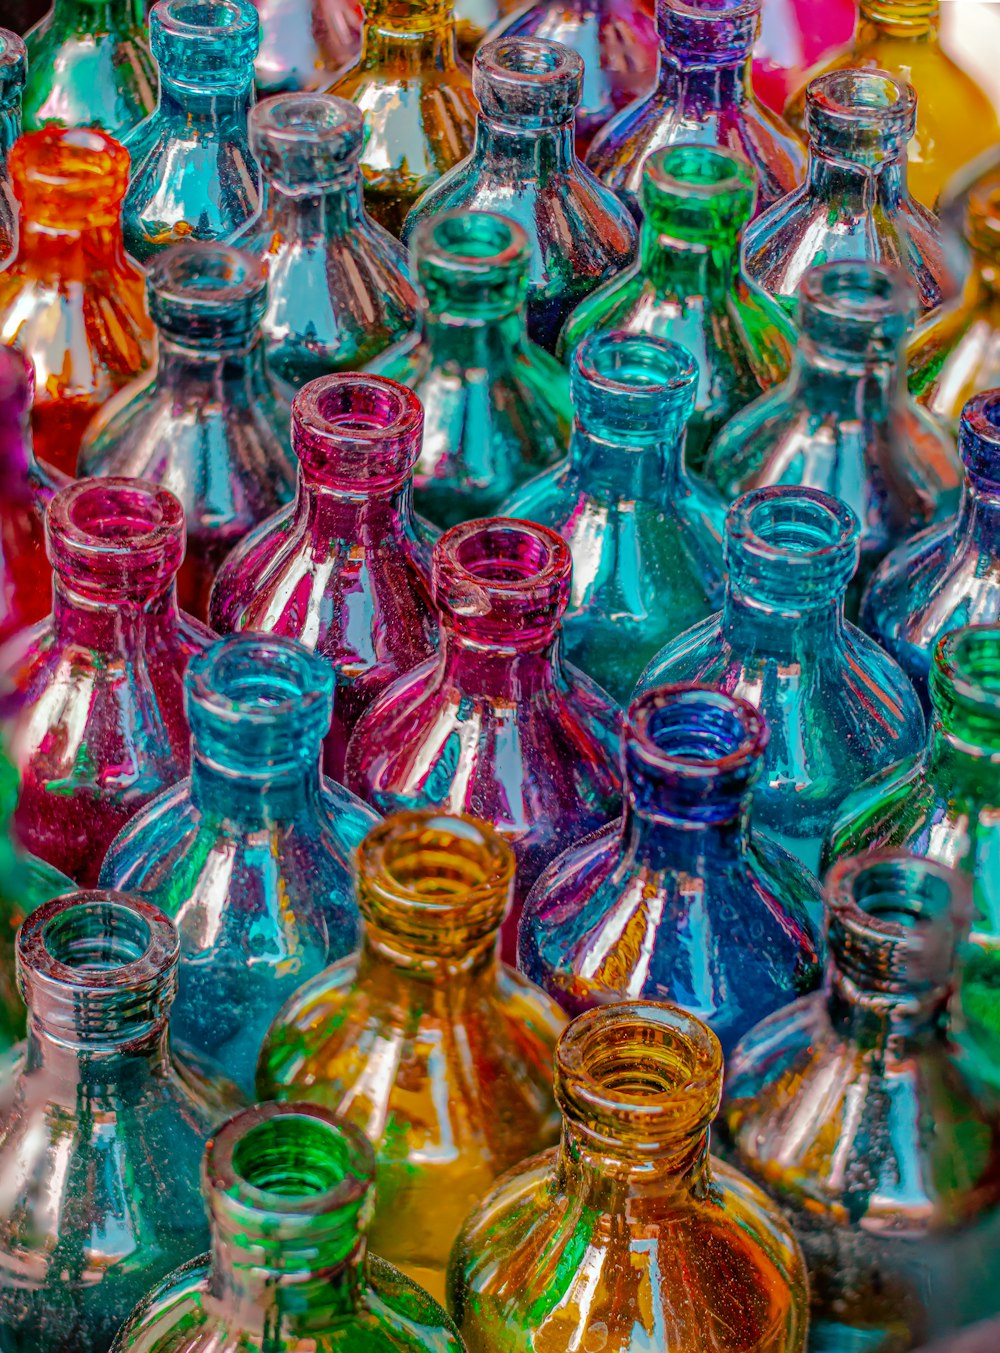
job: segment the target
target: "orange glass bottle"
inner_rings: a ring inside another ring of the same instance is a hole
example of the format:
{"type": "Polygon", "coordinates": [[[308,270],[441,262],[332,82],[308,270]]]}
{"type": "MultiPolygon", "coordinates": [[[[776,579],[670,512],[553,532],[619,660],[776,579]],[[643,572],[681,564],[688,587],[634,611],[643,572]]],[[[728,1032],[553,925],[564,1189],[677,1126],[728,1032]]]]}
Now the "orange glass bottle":
{"type": "Polygon", "coordinates": [[[15,258],[0,275],[0,342],[18,345],[35,367],[35,394],[32,423],[37,458],[72,476],[75,471],[78,448],[87,422],[102,404],[150,363],[153,329],[144,308],[143,275],[125,254],[119,214],[129,174],[129,155],[122,146],[100,130],[47,128],[21,136],[11,151],[9,166],[15,195],[20,205],[19,241],[15,258]]]}
{"type": "Polygon", "coordinates": [[[443,1295],[444,1269],[452,1243],[468,1211],[502,1171],[557,1139],[558,1117],[552,1095],[552,1051],[566,1019],[543,992],[497,959],[497,935],[513,891],[514,859],[511,849],[491,827],[468,818],[429,810],[396,814],[371,831],[358,850],[358,899],[365,925],[361,953],[335,965],[305,985],[276,1018],[261,1055],[257,1088],[263,1096],[321,1103],[364,1130],[377,1148],[377,1201],[371,1246],[437,1297],[443,1295]]]}

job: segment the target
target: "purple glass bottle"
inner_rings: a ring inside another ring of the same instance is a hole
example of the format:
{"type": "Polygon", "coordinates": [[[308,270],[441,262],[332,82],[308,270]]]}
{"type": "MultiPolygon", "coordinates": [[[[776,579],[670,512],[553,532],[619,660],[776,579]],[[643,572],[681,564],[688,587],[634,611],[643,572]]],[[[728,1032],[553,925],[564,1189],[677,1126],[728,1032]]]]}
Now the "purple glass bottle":
{"type": "Polygon", "coordinates": [[[210,622],[221,634],[252,629],[289,636],[331,660],[336,672],[333,722],[325,746],[325,768],[334,779],[341,779],[347,741],[359,717],[392,680],[412,670],[432,654],[436,625],[430,600],[429,545],[421,538],[412,505],[412,473],[421,448],[423,413],[417,396],[389,379],[337,372],[305,384],[292,406],[292,445],[300,463],[295,501],[265,521],[234,550],[218,573],[210,602],[210,622]]]}

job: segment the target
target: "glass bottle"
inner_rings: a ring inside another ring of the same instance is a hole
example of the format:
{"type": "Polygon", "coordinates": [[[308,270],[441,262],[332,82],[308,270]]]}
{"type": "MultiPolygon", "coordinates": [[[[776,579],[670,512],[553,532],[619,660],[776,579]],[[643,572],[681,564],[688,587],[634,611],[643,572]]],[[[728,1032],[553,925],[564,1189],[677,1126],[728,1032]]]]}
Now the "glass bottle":
{"type": "Polygon", "coordinates": [[[145,264],[156,252],[185,238],[227,240],[260,209],[259,167],[249,144],[248,115],[255,98],[253,62],[259,46],[259,19],[251,0],[158,0],[149,15],[150,41],[159,76],[159,93],[154,111],[131,131],[125,141],[133,166],[123,206],[123,226],[126,245],[133,258],[145,264]]]}
{"type": "Polygon", "coordinates": [[[47,510],[46,547],[54,571],[53,610],[49,619],[7,644],[0,655],[0,666],[20,700],[9,726],[9,750],[22,778],[15,824],[22,845],[84,886],[95,884],[104,854],[118,831],[155,795],[184,777],[189,765],[189,733],[182,700],[182,677],[189,658],[210,643],[211,633],[177,610],[175,579],[184,553],[184,520],[181,505],[168,491],[134,479],[81,480],[58,491],[47,510]]]}
{"type": "Polygon", "coordinates": [[[258,92],[268,96],[284,92],[315,90],[329,81],[331,74],[355,59],[360,48],[362,11],[360,0],[253,0],[260,20],[261,40],[255,63],[255,79],[258,92]]]}
{"type": "Polygon", "coordinates": [[[533,341],[552,352],[564,320],[582,298],[634,259],[638,233],[628,212],[576,157],[573,116],[580,98],[582,58],[565,46],[533,39],[500,38],[478,49],[473,68],[473,86],[480,108],[473,153],[427,191],[407,217],[403,238],[410,240],[417,225],[442,211],[452,209],[499,211],[525,229],[531,247],[527,296],[528,332],[533,341]]]}
{"type": "Polygon", "coordinates": [[[778,303],[746,279],[740,264],[740,242],[756,199],[752,167],[739,154],[711,147],[686,144],[654,152],[645,163],[642,187],[643,219],[638,260],[585,298],[570,316],[560,338],[559,352],[566,356],[588,335],[611,329],[654,335],[683,344],[697,360],[698,384],[693,413],[687,426],[686,453],[689,467],[700,471],[710,440],[730,418],[787,375],[796,332],[778,303]]]}
{"type": "Polygon", "coordinates": [[[768,1196],[737,1171],[709,1155],[710,1127],[721,1097],[723,1066],[718,1040],[702,1022],[673,1005],[632,1001],[591,1010],[573,1020],[558,1042],[555,1065],[556,1095],[563,1119],[562,1144],[507,1174],[469,1215],[453,1251],[448,1274],[449,1307],[469,1353],[535,1353],[569,1346],[575,1330],[597,1331],[603,1353],[636,1353],[670,1343],[679,1349],[711,1348],[717,1353],[805,1353],[809,1303],[804,1261],[790,1228],[768,1196]]]}
{"type": "Polygon", "coordinates": [[[0,1342],[7,1353],[105,1353],[121,1322],[152,1283],[205,1248],[208,1236],[199,1190],[199,1163],[208,1133],[236,1104],[235,1091],[173,1055],[166,1025],[176,983],[177,935],[167,918],[143,900],[111,892],[75,892],[38,907],[23,924],[17,938],[18,985],[28,1009],[28,1039],[6,1058],[0,1083],[0,1171],[6,1183],[0,1205],[0,1342]]]}
{"type": "Polygon", "coordinates": [[[92,416],[114,393],[150,364],[153,329],[143,306],[143,276],[124,252],[120,216],[129,171],[129,156],[119,144],[99,130],[52,128],[22,135],[11,150],[9,165],[15,195],[21,207],[17,253],[0,274],[0,343],[19,346],[34,367],[35,382],[32,418],[35,451],[40,460],[72,476],[82,435],[92,416]]]}
{"type": "Polygon", "coordinates": [[[767,1018],[743,1040],[727,1063],[724,1114],[735,1163],[762,1183],[784,1208],[806,1252],[812,1297],[810,1348],[902,1353],[978,1314],[990,1313],[993,1294],[990,1253],[998,1228],[991,1216],[1000,1200],[1000,1132],[994,1112],[978,1098],[958,1068],[947,1007],[955,982],[956,950],[968,925],[968,885],[942,865],[887,852],[840,862],[826,881],[826,932],[829,954],[824,989],[767,1018]]]}
{"type": "Polygon", "coordinates": [[[24,128],[34,131],[45,125],[70,126],[97,126],[119,139],[153,110],[156,100],[156,74],[149,47],[143,0],[53,0],[52,8],[26,33],[28,76],[23,105],[24,128]]]}
{"type": "Polygon", "coordinates": [[[101,884],[144,895],[178,924],[181,948],[172,1029],[181,1042],[215,1060],[239,1086],[252,1096],[257,1058],[271,1019],[304,981],[357,948],[359,921],[350,875],[350,857],[378,816],[320,773],[321,746],[332,712],[333,672],[330,665],[290,639],[249,634],[218,641],[191,661],[185,676],[186,711],[192,734],[191,777],[161,794],[131,821],[110,848],[101,872],[101,884]]]}
{"type": "Polygon", "coordinates": [[[472,147],[475,125],[475,107],[469,70],[457,55],[453,0],[363,0],[365,14],[360,58],[336,78],[328,92],[355,103],[364,114],[366,139],[361,159],[367,209],[381,225],[398,237],[409,208],[443,173],[464,158],[472,147]]]}
{"type": "Polygon", "coordinates": [[[855,25],[856,4],[851,0],[762,0],[760,36],[753,49],[752,73],[753,87],[761,102],[777,113],[782,113],[792,93],[802,84],[811,68],[828,53],[849,42],[855,25]]]}
{"type": "Polygon", "coordinates": [[[754,489],[731,506],[726,524],[726,592],[721,612],[667,643],[642,676],[638,689],[648,691],[665,683],[700,682],[752,701],[766,720],[770,735],[753,801],[753,821],[816,873],[823,837],[844,795],[872,774],[923,746],[925,730],[919,699],[902,670],[874,641],[845,619],[845,596],[858,564],[860,524],[854,512],[838,499],[817,491],[790,487],[754,489]]]}
{"type": "Polygon", "coordinates": [[[555,1003],[497,956],[497,935],[513,894],[514,858],[510,846],[485,824],[431,810],[396,814],[371,832],[357,856],[358,899],[365,919],[361,951],[306,984],[277,1017],[261,1055],[259,1085],[265,1095],[318,1102],[365,1131],[374,1143],[377,1165],[377,1198],[371,1237],[374,1249],[438,1298],[443,1298],[446,1259],[463,1219],[501,1172],[558,1139],[558,1116],[552,1096],[552,1056],[564,1019],[555,1003]]]}
{"type": "Polygon", "coordinates": [[[301,1353],[331,1353],[341,1349],[363,1353],[463,1353],[446,1312],[392,1266],[367,1252],[375,1170],[371,1147],[361,1132],[314,1105],[259,1104],[231,1118],[209,1141],[202,1174],[211,1234],[211,1252],[166,1277],[142,1302],[113,1343],[111,1353],[301,1353]]]}
{"type": "Polygon", "coordinates": [[[337,370],[357,369],[415,328],[419,303],[404,248],[368,215],[363,202],[359,162],[363,135],[362,113],[351,103],[323,94],[290,94],[273,97],[251,110],[250,138],[266,187],[262,213],[235,237],[235,244],[262,260],[269,277],[269,301],[263,324],[268,364],[295,391],[307,381],[337,370]]]}
{"type": "Polygon", "coordinates": [[[97,415],[84,436],[78,460],[78,474],[145,478],[170,489],[185,509],[188,549],[178,581],[180,606],[191,614],[205,618],[213,577],[229,552],[258,523],[291,498],[296,475],[288,446],[290,412],[265,367],[260,321],[267,306],[267,280],[260,262],[230,247],[190,240],[167,249],[151,261],[147,276],[147,306],[157,331],[157,361],[152,371],[118,393],[97,415]]]}
{"type": "Polygon", "coordinates": [[[17,221],[18,209],[10,177],[9,156],[14,143],[21,134],[21,105],[27,74],[27,61],[25,47],[21,38],[9,30],[0,28],[0,266],[15,252],[17,237],[17,221]]]}
{"type": "Polygon", "coordinates": [[[814,264],[849,259],[863,259],[897,266],[911,278],[922,313],[932,309],[956,289],[948,269],[936,217],[910,194],[907,183],[907,144],[913,134],[916,100],[910,85],[878,71],[847,70],[818,77],[808,86],[805,123],[810,145],[807,180],[756,218],[744,236],[743,263],[749,278],[782,302],[791,314],[806,273],[814,264]]]}
{"type": "Polygon", "coordinates": [[[504,957],[512,958],[520,903],[542,868],[572,839],[605,824],[621,811],[621,786],[618,757],[619,709],[594,682],[564,661],[560,644],[561,622],[569,602],[572,565],[568,545],[549,528],[522,521],[494,517],[454,526],[434,545],[433,591],[442,626],[438,654],[390,686],[359,722],[348,749],[345,784],[384,813],[423,805],[472,814],[493,823],[514,846],[518,865],[514,908],[504,926],[504,957]]]}
{"type": "Polygon", "coordinates": [[[525,302],[530,249],[526,233],[512,219],[492,212],[455,210],[431,217],[415,230],[410,251],[425,299],[420,329],[377,358],[367,369],[405,384],[417,394],[424,408],[424,439],[414,475],[415,504],[422,514],[444,528],[494,511],[517,486],[564,454],[572,418],[567,373],[561,364],[527,337],[525,302]]]}
{"type": "Polygon", "coordinates": [[[575,416],[568,457],[524,486],[505,508],[506,515],[551,527],[569,544],[573,565],[569,604],[562,623],[562,647],[568,659],[594,679],[617,700],[626,703],[641,669],[665,642],[717,609],[722,593],[722,503],[687,472],[684,454],[685,427],[694,401],[699,372],[688,350],[662,339],[611,331],[587,339],[572,352],[571,377],[575,416]]]}
{"type": "Polygon", "coordinates": [[[232,552],[217,575],[210,606],[210,625],[221,634],[255,629],[295,638],[333,663],[335,684],[333,723],[325,743],[325,771],[340,781],[347,741],[360,716],[391,681],[415,667],[433,653],[436,624],[430,600],[429,547],[412,510],[412,472],[421,446],[422,412],[416,396],[391,381],[363,375],[334,374],[306,384],[293,402],[292,446],[299,463],[295,501],[266,521],[232,552]]]}
{"type": "Polygon", "coordinates": [[[789,379],[735,416],[710,446],[703,474],[730,501],[748,489],[781,483],[818,489],[839,497],[853,509],[861,523],[859,589],[887,551],[918,529],[948,516],[957,507],[960,467],[952,438],[907,395],[904,339],[912,323],[913,293],[897,269],[852,260],[815,266],[803,278],[799,303],[800,337],[789,379]]]}
{"type": "Polygon", "coordinates": [[[463,59],[471,65],[476,50],[488,33],[504,20],[524,8],[519,0],[455,0],[454,4],[458,50],[463,59]]]}

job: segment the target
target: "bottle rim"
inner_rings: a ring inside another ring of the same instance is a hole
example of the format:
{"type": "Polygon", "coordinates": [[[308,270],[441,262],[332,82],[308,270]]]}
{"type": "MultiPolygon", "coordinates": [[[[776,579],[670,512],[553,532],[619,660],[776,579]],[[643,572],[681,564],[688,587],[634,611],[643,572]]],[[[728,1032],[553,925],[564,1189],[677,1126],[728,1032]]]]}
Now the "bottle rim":
{"type": "Polygon", "coordinates": [[[562,43],[534,37],[508,36],[496,38],[479,46],[473,61],[473,91],[483,115],[490,120],[509,122],[526,128],[562,125],[572,120],[581,97],[584,66],[580,54],[562,43]]]}

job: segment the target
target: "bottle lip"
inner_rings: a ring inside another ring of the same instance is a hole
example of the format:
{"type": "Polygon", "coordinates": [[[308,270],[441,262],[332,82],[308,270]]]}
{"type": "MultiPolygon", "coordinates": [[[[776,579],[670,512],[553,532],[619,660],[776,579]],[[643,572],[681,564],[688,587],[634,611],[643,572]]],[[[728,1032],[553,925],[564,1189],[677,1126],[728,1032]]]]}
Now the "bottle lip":
{"type": "Polygon", "coordinates": [[[843,69],[825,73],[811,80],[806,91],[805,124],[810,139],[849,158],[874,152],[893,156],[903,148],[914,132],[917,101],[913,86],[885,71],[876,69],[843,69]]]}
{"type": "Polygon", "coordinates": [[[694,409],[699,376],[698,363],[682,344],[654,336],[614,330],[592,334],[578,345],[572,354],[570,376],[572,400],[576,423],[585,430],[634,443],[646,442],[665,443],[675,432],[679,416],[685,424],[694,409]]]}
{"type": "Polygon", "coordinates": [[[980,748],[992,758],[1000,754],[1000,625],[979,624],[966,626],[944,634],[935,646],[930,679],[931,700],[937,719],[945,730],[974,748],[980,748]]]}
{"type": "Polygon", "coordinates": [[[21,37],[12,31],[5,28],[0,28],[0,106],[9,106],[20,102],[27,78],[27,56],[25,43],[21,37]]]}
{"type": "Polygon", "coordinates": [[[260,40],[260,25],[257,10],[248,0],[158,0],[149,13],[149,31],[151,51],[158,65],[166,65],[165,78],[212,88],[242,86],[252,75],[250,67],[257,54],[260,40]]]}
{"type": "Polygon", "coordinates": [[[495,212],[456,209],[443,212],[420,222],[413,234],[410,249],[429,310],[443,315],[453,312],[467,318],[498,317],[516,311],[525,299],[531,250],[525,230],[512,219],[495,212]]]}
{"type": "Polygon", "coordinates": [[[251,147],[258,156],[265,177],[289,189],[320,189],[357,175],[364,134],[364,119],[359,107],[346,100],[327,93],[302,91],[274,95],[250,109],[249,126],[251,147]]]}
{"type": "Polygon", "coordinates": [[[117,224],[120,218],[120,207],[126,191],[130,167],[129,152],[118,142],[98,128],[72,128],[44,127],[18,136],[11,150],[8,165],[15,195],[22,206],[24,216],[40,224],[74,230],[117,224]]]}
{"type": "Polygon", "coordinates": [[[760,31],[761,0],[657,0],[656,13],[657,28],[660,40],[667,52],[690,66],[735,64],[749,57],[760,31]]]}
{"type": "Polygon", "coordinates": [[[732,585],[782,610],[787,607],[795,611],[827,606],[833,597],[843,597],[860,561],[860,521],[852,509],[840,499],[816,489],[790,486],[770,486],[746,492],[731,505],[726,516],[725,555],[732,585]]]}
{"type": "Polygon", "coordinates": [[[912,284],[901,270],[872,261],[855,259],[829,262],[807,269],[800,286],[799,321],[802,338],[824,352],[847,361],[882,361],[896,357],[915,318],[916,300],[912,284]]]}
{"type": "Polygon", "coordinates": [[[246,344],[247,338],[261,322],[267,306],[267,276],[262,261],[241,250],[209,241],[189,240],[170,246],[152,260],[147,275],[147,307],[153,322],[171,338],[185,345],[210,348],[246,344]]]}
{"type": "Polygon", "coordinates": [[[360,373],[334,373],[310,381],[299,390],[292,403],[292,445],[305,478],[313,485],[364,496],[398,487],[411,475],[421,449],[423,430],[423,410],[420,400],[411,390],[388,378],[360,373]]]}
{"type": "Polygon", "coordinates": [[[472,81],[474,94],[484,117],[528,129],[562,125],[571,121],[580,102],[584,67],[581,56],[565,44],[538,38],[510,36],[497,38],[481,45],[474,56],[472,81]]]}
{"type": "Polygon", "coordinates": [[[643,166],[642,195],[647,219],[658,218],[649,222],[652,230],[657,231],[665,215],[672,234],[682,231],[682,238],[694,243],[703,243],[706,226],[710,221],[716,231],[723,226],[738,234],[752,217],[757,195],[756,175],[748,160],[742,155],[729,149],[690,142],[681,142],[653,151],[643,166]]]}
{"type": "Polygon", "coordinates": [[[760,762],[768,744],[769,730],[762,714],[748,701],[705,684],[691,682],[661,685],[636,698],[628,708],[625,741],[630,763],[684,781],[722,780],[739,771],[746,770],[760,762]]]}
{"type": "Polygon", "coordinates": [[[977,488],[1000,493],[1000,388],[977,394],[967,401],[961,413],[959,435],[959,451],[969,479],[977,488]]]}

